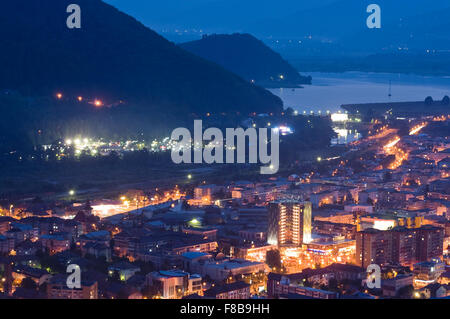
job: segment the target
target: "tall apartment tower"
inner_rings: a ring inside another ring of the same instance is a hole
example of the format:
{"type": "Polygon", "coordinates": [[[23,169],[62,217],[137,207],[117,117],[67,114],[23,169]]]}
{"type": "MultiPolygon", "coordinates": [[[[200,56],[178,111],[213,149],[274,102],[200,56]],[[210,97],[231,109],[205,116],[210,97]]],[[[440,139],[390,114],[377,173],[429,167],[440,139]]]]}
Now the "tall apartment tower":
{"type": "Polygon", "coordinates": [[[417,258],[419,262],[423,261],[427,261],[433,258],[442,258],[444,248],[444,244],[445,229],[437,227],[430,225],[425,225],[418,229],[417,243],[418,241],[417,250],[417,258]]]}
{"type": "Polygon", "coordinates": [[[367,229],[356,233],[356,263],[361,267],[365,268],[371,264],[385,265],[386,264],[399,264],[405,266],[411,266],[418,262],[428,261],[433,258],[442,258],[443,253],[444,229],[429,225],[425,225],[417,228],[409,228],[401,226],[388,230],[367,229]]]}
{"type": "Polygon", "coordinates": [[[269,203],[268,207],[269,211],[268,242],[271,244],[279,246],[300,246],[311,241],[311,232],[312,206],[310,202],[301,202],[293,200],[280,200],[269,203]]]}
{"type": "Polygon", "coordinates": [[[392,243],[391,236],[390,232],[385,232],[380,230],[374,229],[367,229],[356,234],[356,261],[357,265],[361,267],[366,268],[371,264],[375,264],[382,265],[388,263],[391,259],[392,243]]]}

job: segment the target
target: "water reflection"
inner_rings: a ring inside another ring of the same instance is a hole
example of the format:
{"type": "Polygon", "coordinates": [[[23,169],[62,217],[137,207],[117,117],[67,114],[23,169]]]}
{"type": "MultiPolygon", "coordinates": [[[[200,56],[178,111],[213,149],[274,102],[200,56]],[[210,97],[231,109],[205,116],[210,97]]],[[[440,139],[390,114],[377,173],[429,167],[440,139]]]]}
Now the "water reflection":
{"type": "Polygon", "coordinates": [[[361,134],[356,130],[353,130],[340,127],[334,127],[333,130],[337,133],[337,137],[332,139],[331,144],[334,145],[341,145],[348,144],[355,141],[359,140],[361,138],[361,134]]]}

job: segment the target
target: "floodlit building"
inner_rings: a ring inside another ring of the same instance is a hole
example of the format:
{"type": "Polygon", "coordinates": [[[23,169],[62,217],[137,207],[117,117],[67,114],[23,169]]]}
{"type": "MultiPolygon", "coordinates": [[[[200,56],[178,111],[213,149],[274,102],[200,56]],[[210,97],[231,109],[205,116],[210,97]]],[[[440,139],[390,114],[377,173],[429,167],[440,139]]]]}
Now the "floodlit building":
{"type": "Polygon", "coordinates": [[[283,246],[300,246],[311,241],[311,229],[312,207],[310,202],[301,202],[290,200],[281,200],[279,201],[271,202],[269,205],[269,216],[268,239],[268,243],[272,245],[283,246]]]}
{"type": "Polygon", "coordinates": [[[442,258],[443,254],[444,228],[435,227],[430,225],[426,225],[418,228],[410,228],[401,226],[385,231],[370,228],[356,233],[356,261],[358,265],[365,268],[371,264],[385,265],[388,264],[400,264],[404,266],[411,266],[416,263],[426,261],[435,258],[442,258]]]}
{"type": "Polygon", "coordinates": [[[60,274],[51,278],[51,279],[47,285],[47,298],[50,299],[98,299],[98,283],[95,281],[91,281],[81,280],[81,287],[72,289],[68,288],[67,283],[67,275],[60,274]]]}
{"type": "Polygon", "coordinates": [[[250,285],[244,282],[240,281],[241,282],[237,282],[228,284],[220,286],[216,286],[211,288],[204,293],[205,297],[215,299],[250,299],[250,285]]]}
{"type": "Polygon", "coordinates": [[[339,293],[304,286],[304,280],[305,279],[303,274],[294,274],[286,275],[271,273],[268,276],[267,289],[269,298],[279,298],[280,295],[291,294],[297,296],[301,296],[310,298],[315,299],[336,299],[339,297],[339,293]]]}
{"type": "Polygon", "coordinates": [[[412,286],[413,284],[413,275],[411,274],[400,274],[395,277],[390,279],[382,280],[381,286],[382,292],[384,296],[392,297],[396,297],[401,289],[408,286],[412,286]]]}
{"type": "Polygon", "coordinates": [[[436,282],[439,278],[445,271],[445,263],[439,259],[434,258],[430,261],[421,262],[414,265],[414,282],[415,286],[419,287],[423,287],[429,284],[436,282]]]}
{"type": "Polygon", "coordinates": [[[153,272],[147,275],[147,283],[154,286],[158,287],[164,299],[179,299],[186,295],[193,294],[202,294],[202,277],[198,275],[192,275],[186,272],[179,270],[170,270],[168,271],[161,271],[153,272]]]}

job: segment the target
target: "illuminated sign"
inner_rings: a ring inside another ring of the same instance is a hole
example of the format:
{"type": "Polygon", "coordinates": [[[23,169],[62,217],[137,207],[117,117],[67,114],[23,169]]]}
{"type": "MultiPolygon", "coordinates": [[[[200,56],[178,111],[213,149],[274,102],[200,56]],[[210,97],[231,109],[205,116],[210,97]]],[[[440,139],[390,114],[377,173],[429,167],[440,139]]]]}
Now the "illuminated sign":
{"type": "Polygon", "coordinates": [[[348,114],[338,113],[335,113],[331,114],[331,120],[334,122],[344,122],[348,121],[348,114]]]}

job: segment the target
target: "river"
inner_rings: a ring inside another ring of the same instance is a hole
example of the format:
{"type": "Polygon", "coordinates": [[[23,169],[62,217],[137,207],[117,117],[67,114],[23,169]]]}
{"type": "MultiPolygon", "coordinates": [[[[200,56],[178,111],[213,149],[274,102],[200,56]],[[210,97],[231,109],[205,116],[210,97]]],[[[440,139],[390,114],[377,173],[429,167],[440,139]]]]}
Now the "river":
{"type": "Polygon", "coordinates": [[[450,95],[450,77],[441,77],[398,74],[353,72],[337,73],[318,73],[314,72],[309,74],[313,77],[313,84],[304,86],[304,88],[292,90],[284,88],[280,89],[270,89],[271,92],[278,96],[283,100],[285,107],[291,107],[301,113],[320,112],[337,112],[342,104],[382,102],[418,101],[423,100],[428,96],[432,96],[436,100],[440,100],[446,95],[450,95]],[[389,83],[391,83],[391,97],[389,97],[389,83]]]}

